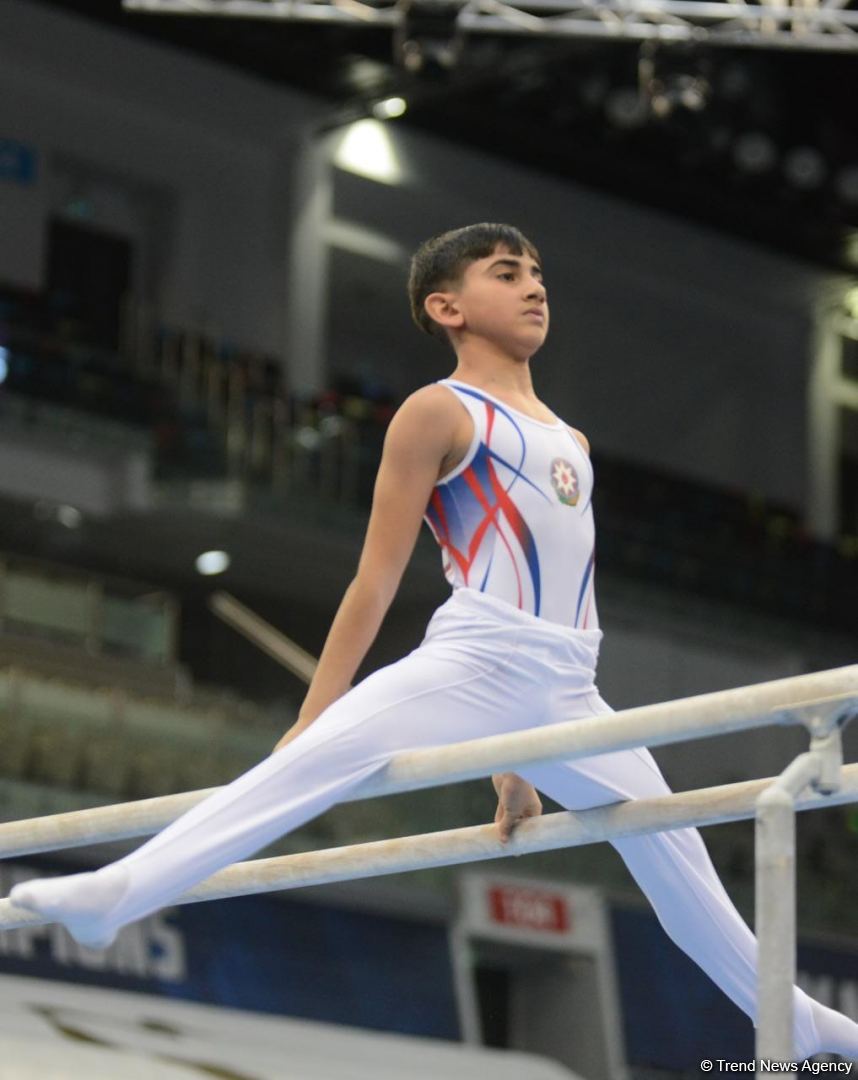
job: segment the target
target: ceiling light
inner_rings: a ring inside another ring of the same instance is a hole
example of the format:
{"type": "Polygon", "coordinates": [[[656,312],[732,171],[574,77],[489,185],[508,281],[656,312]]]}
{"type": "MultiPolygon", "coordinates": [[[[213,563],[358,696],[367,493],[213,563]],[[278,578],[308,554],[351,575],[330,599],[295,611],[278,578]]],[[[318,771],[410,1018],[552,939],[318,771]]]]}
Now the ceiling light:
{"type": "Polygon", "coordinates": [[[392,184],[398,183],[402,178],[402,170],[387,126],[374,119],[364,119],[350,125],[343,136],[335,155],[335,162],[340,168],[377,181],[392,184]]]}
{"type": "Polygon", "coordinates": [[[375,117],[380,120],[397,118],[401,116],[406,112],[407,106],[407,102],[401,97],[390,97],[378,102],[374,105],[372,110],[375,117]]]}
{"type": "Polygon", "coordinates": [[[200,574],[208,576],[219,574],[228,569],[231,561],[229,555],[225,551],[217,550],[213,550],[202,553],[198,556],[195,562],[195,567],[200,574]]]}
{"type": "Polygon", "coordinates": [[[83,516],[81,512],[76,508],[70,505],[61,505],[56,508],[56,518],[58,522],[67,528],[72,529],[78,528],[82,524],[83,516]]]}

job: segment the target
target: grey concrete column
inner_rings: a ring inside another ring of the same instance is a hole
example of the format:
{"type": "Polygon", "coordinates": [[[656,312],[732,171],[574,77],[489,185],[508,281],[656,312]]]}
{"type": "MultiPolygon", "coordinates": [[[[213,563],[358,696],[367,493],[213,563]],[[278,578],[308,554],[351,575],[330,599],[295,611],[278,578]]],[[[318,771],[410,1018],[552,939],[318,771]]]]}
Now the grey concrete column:
{"type": "Polygon", "coordinates": [[[814,347],[808,385],[808,525],[816,539],[830,542],[836,538],[839,525],[839,504],[838,473],[840,438],[840,421],[837,388],[840,377],[840,338],[836,319],[831,311],[818,311],[814,347]]]}
{"type": "Polygon", "coordinates": [[[291,387],[296,394],[307,395],[324,389],[327,379],[327,325],[330,264],[327,234],[333,211],[332,134],[308,133],[301,143],[295,160],[292,232],[288,256],[287,293],[286,359],[291,387]]]}

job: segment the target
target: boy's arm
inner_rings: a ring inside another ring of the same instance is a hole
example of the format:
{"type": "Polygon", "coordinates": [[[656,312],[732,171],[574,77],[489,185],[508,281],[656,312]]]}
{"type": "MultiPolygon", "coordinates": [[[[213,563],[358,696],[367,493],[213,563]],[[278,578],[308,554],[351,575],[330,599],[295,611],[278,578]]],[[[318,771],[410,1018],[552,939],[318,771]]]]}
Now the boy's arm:
{"type": "Polygon", "coordinates": [[[280,740],[274,750],[281,748],[314,721],[325,708],[345,693],[378,632],[383,619],[393,599],[416,542],[425,509],[438,478],[442,462],[451,448],[461,408],[445,388],[431,385],[416,392],[404,402],[390,423],[375,484],[372,509],[357,573],[347,589],[332,624],[314,676],[295,725],[280,740]]]}

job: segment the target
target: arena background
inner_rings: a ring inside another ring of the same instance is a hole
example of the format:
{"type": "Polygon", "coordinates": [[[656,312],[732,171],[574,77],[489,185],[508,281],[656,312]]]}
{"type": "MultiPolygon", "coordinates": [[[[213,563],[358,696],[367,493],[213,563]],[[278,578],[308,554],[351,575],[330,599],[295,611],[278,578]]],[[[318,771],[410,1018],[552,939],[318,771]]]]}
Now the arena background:
{"type": "MultiPolygon", "coordinates": [[[[552,338],[533,363],[537,391],[591,440],[596,477],[599,611],[604,631],[599,690],[616,709],[853,663],[858,589],[858,135],[852,110],[857,66],[852,54],[712,47],[642,50],[636,42],[479,36],[446,42],[437,23],[410,26],[422,59],[415,65],[389,30],[122,12],[120,3],[5,2],[0,17],[0,810],[5,820],[218,785],[265,754],[297,714],[303,684],[211,614],[211,592],[227,590],[315,656],[357,560],[384,428],[397,404],[417,386],[450,373],[450,355],[411,327],[404,285],[410,251],[427,235],[476,220],[513,220],[540,246],[552,302],[552,338]],[[226,552],[227,568],[204,575],[203,552],[226,552]],[[379,120],[380,101],[404,98],[404,116],[379,120]]],[[[2,993],[37,1015],[90,1006],[50,986],[67,982],[280,1016],[285,1047],[301,1021],[368,1029],[364,1064],[405,1076],[395,1036],[461,1043],[462,1056],[432,1069],[485,1069],[479,1046],[543,1054],[523,1075],[646,1076],[696,1075],[701,1057],[750,1057],[752,1028],[663,936],[614,853],[604,845],[498,863],[478,872],[446,870],[173,910],[148,922],[100,961],[51,927],[0,936],[2,993]],[[512,925],[468,923],[466,896],[510,888],[512,925]],[[602,909],[602,929],[568,941],[544,912],[602,909]],[[568,1003],[569,1026],[545,1032],[520,1010],[523,997],[568,1003]]],[[[855,811],[842,807],[802,816],[799,826],[799,956],[803,985],[858,1020],[855,811]]],[[[489,821],[495,806],[487,781],[340,807],[275,846],[289,852],[489,821]]],[[[677,790],[773,775],[805,745],[799,731],[769,729],[656,751],[677,790]]],[[[434,543],[425,535],[364,673],[417,645],[430,612],[447,594],[434,543]]],[[[753,826],[746,822],[705,831],[716,865],[744,915],[753,918],[753,826]]],[[[247,1076],[348,1077],[362,1052],[326,1055],[328,1036],[306,1028],[307,1061],[247,1066],[247,1076]]],[[[123,849],[115,845],[0,866],[3,889],[36,872],[96,864],[123,849]]],[[[49,1075],[47,1061],[25,1054],[49,1029],[9,1023],[9,1076],[49,1075]]],[[[164,1046],[118,1034],[102,1041],[134,1048],[122,1075],[173,1076],[164,1046]]],[[[111,1066],[69,1062],[54,1075],[110,1075],[111,1066]]]]}

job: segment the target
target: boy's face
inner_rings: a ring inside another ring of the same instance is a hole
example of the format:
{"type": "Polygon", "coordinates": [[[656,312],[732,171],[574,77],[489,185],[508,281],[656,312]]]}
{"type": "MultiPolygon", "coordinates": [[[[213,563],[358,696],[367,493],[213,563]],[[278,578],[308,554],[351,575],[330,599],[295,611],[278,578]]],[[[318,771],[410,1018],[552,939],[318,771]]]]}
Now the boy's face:
{"type": "Polygon", "coordinates": [[[546,290],[539,265],[531,255],[515,255],[500,246],[491,256],[470,263],[465,270],[460,284],[454,290],[454,304],[462,324],[461,328],[473,335],[491,340],[515,356],[530,357],[543,345],[548,332],[549,318],[546,290]]]}

